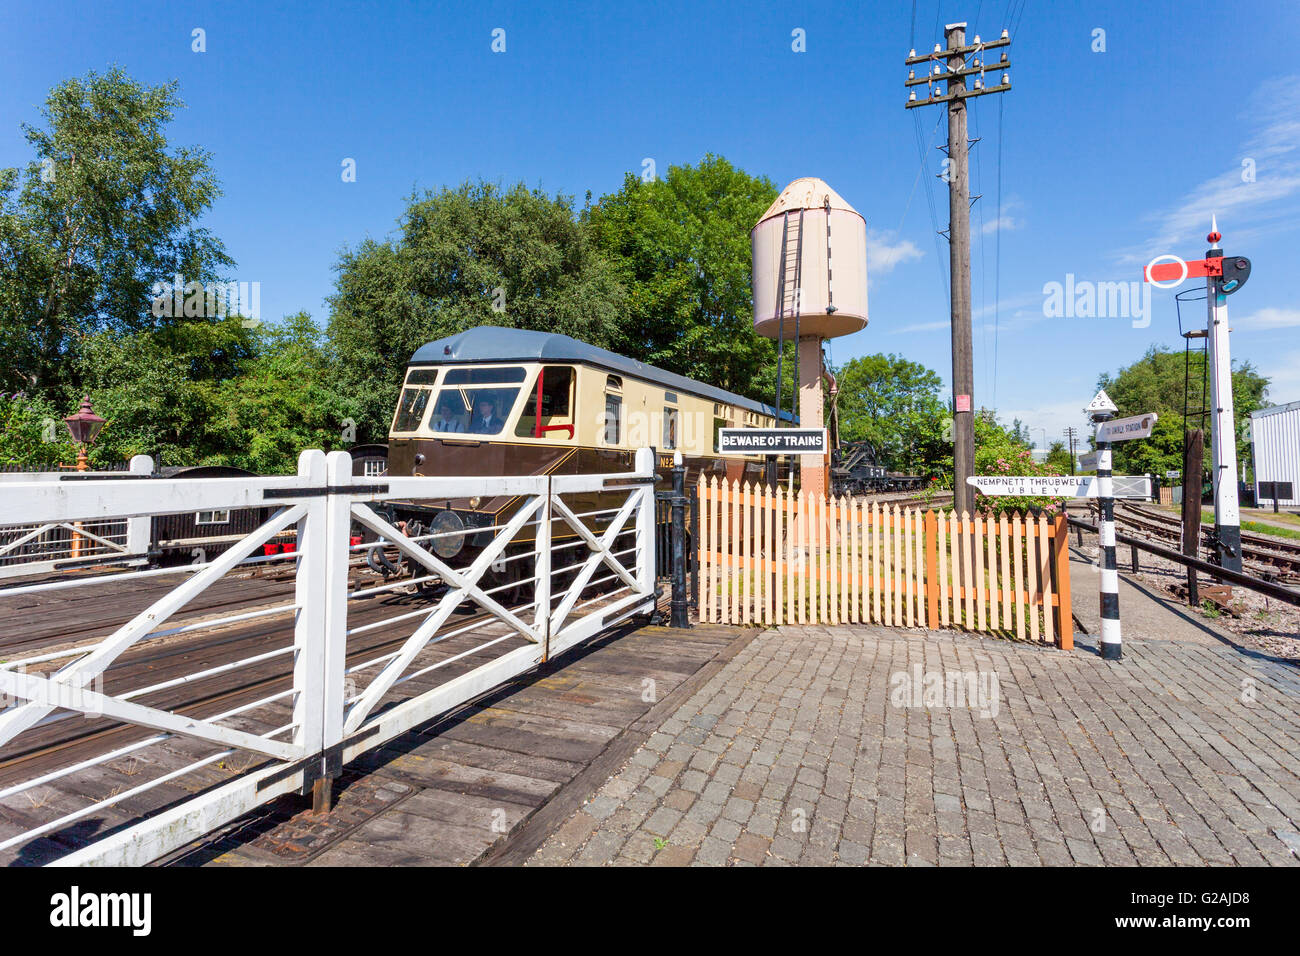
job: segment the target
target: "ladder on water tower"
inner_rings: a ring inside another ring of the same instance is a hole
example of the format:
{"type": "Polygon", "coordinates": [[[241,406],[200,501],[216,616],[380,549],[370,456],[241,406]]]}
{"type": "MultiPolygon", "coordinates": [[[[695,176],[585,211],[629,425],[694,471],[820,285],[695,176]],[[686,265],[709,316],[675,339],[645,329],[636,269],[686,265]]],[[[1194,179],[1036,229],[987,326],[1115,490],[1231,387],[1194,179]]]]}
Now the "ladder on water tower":
{"type": "Polygon", "coordinates": [[[799,300],[800,296],[802,255],[802,233],[804,218],[804,210],[800,209],[797,218],[791,218],[791,213],[788,209],[784,215],[783,230],[783,245],[778,284],[779,318],[782,322],[788,316],[798,319],[801,304],[799,300]]]}

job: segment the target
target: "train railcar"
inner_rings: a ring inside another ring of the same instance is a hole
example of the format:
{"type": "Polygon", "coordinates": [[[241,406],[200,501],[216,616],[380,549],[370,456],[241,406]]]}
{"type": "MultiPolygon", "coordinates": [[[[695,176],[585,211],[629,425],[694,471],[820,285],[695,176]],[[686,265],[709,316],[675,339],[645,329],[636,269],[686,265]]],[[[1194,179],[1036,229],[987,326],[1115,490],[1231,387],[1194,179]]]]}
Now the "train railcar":
{"type": "MultiPolygon", "coordinates": [[[[661,476],[666,478],[676,453],[681,453],[690,483],[702,474],[756,482],[763,474],[763,459],[718,455],[718,431],[724,427],[771,427],[776,421],[774,408],[559,334],[484,326],[431,342],[416,351],[409,363],[389,434],[388,467],[389,475],[460,476],[611,473],[631,470],[636,448],[654,447],[661,476]]],[[[432,540],[432,549],[442,557],[463,559],[488,543],[491,535],[473,530],[502,525],[517,505],[516,499],[472,497],[434,504],[415,502],[395,504],[389,516],[441,536],[432,540]]]]}
{"type": "Polygon", "coordinates": [[[879,464],[879,456],[870,442],[864,440],[853,442],[845,442],[832,451],[832,495],[855,497],[884,492],[910,491],[919,489],[924,481],[922,477],[889,471],[879,464]]]}
{"type": "MultiPolygon", "coordinates": [[[[164,565],[201,562],[210,560],[255,530],[268,519],[274,509],[269,507],[190,512],[153,516],[151,524],[151,563],[164,565]]],[[[194,480],[253,476],[252,472],[237,467],[209,465],[205,466],[165,466],[157,470],[157,477],[194,480]]],[[[280,543],[294,540],[292,531],[287,531],[271,540],[280,543]]]]}

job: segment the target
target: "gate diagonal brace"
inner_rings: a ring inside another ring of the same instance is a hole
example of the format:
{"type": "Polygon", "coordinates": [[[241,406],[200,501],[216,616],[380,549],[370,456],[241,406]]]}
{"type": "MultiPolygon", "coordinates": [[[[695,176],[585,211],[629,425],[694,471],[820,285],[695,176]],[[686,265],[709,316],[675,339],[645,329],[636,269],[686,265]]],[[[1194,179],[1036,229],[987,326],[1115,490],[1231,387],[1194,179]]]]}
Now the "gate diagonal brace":
{"type": "Polygon", "coordinates": [[[418,545],[363,504],[353,505],[353,514],[361,523],[386,538],[407,556],[448,581],[453,586],[426,619],[406,641],[399,652],[374,679],[347,713],[344,733],[353,733],[414,658],[460,603],[468,597],[534,643],[539,643],[534,629],[477,587],[478,582],[519,530],[533,515],[544,500],[542,496],[534,496],[481,553],[465,574],[456,571],[418,545]]]}
{"type": "MultiPolygon", "coordinates": [[[[107,669],[116,658],[167,620],[174,613],[251,554],[255,549],[306,514],[306,506],[295,505],[281,510],[255,531],[234,545],[177,588],[173,589],[100,642],[89,653],[54,673],[53,679],[71,686],[84,687],[107,669]]],[[[0,746],[4,745],[52,712],[55,707],[30,701],[0,714],[0,746]]]]}

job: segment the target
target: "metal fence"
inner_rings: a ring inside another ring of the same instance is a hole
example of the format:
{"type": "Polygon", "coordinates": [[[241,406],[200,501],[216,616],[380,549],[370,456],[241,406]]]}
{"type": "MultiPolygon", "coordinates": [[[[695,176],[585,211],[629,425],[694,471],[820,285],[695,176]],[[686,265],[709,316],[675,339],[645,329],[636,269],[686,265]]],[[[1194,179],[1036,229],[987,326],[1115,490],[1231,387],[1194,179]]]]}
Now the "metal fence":
{"type": "Polygon", "coordinates": [[[0,690],[12,704],[0,713],[0,855],[27,860],[75,845],[58,863],[136,865],[149,862],[283,794],[325,791],[346,763],[626,619],[655,608],[656,543],[653,453],[638,451],[635,471],[626,474],[467,478],[354,477],[347,453],[303,452],[296,476],[258,478],[37,481],[9,483],[0,499],[0,524],[92,522],[217,509],[275,507],[268,520],[207,564],[118,574],[110,581],[82,579],[0,588],[0,602],[77,587],[105,588],[170,575],[182,578],[100,638],[0,662],[0,690]],[[480,496],[514,497],[520,507],[498,525],[473,531],[479,546],[459,564],[439,556],[439,541],[464,531],[408,536],[379,514],[385,501],[448,501],[480,496]],[[173,622],[187,604],[232,572],[272,563],[294,570],[291,597],[173,622]],[[397,580],[367,584],[358,570],[366,551],[377,547],[401,556],[415,571],[397,580]],[[263,544],[296,527],[297,551],[266,555],[263,544]],[[529,569],[530,584],[521,595],[518,576],[501,571],[514,561],[529,569]],[[231,627],[258,624],[244,644],[230,639],[231,627]],[[357,544],[356,527],[370,530],[378,540],[357,544]],[[155,670],[148,655],[166,655],[168,667],[155,670]],[[466,620],[465,604],[481,612],[466,620]]]}

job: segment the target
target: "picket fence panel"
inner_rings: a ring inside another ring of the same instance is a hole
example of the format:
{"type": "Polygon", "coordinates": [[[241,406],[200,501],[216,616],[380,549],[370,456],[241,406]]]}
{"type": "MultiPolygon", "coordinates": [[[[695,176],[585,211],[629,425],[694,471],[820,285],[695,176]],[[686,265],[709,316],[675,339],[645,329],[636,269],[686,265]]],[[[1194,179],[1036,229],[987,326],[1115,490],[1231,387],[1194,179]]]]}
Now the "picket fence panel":
{"type": "Polygon", "coordinates": [[[753,625],[869,623],[903,627],[950,628],[1012,636],[1018,640],[1072,647],[1066,518],[1025,515],[974,516],[850,498],[829,498],[789,493],[785,488],[711,479],[700,479],[699,618],[702,622],[753,625]]]}

